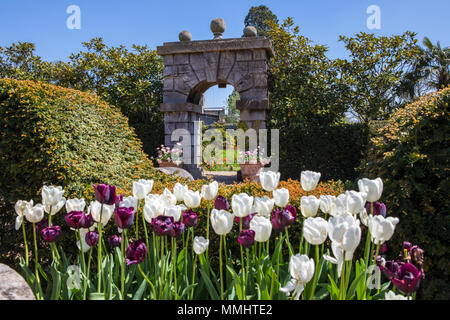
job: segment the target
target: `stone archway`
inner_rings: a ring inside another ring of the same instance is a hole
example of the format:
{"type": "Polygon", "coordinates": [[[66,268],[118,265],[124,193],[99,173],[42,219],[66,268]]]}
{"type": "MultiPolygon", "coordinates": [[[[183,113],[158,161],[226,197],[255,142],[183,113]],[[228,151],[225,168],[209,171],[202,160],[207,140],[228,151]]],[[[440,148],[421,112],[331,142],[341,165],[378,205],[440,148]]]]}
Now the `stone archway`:
{"type": "MultiPolygon", "coordinates": [[[[213,22],[211,26],[215,36],[214,40],[190,41],[190,36],[186,36],[186,31],[180,34],[181,42],[169,42],[157,47],[157,53],[163,58],[164,70],[163,102],[160,107],[160,111],[164,112],[165,132],[165,145],[173,146],[176,141],[171,141],[172,132],[177,129],[184,129],[189,131],[191,142],[191,164],[185,165],[195,178],[199,176],[198,164],[201,162],[200,127],[194,125],[194,121],[199,121],[199,117],[203,112],[200,102],[204,92],[212,86],[217,85],[222,86],[228,84],[232,85],[238,92],[241,98],[235,105],[240,111],[240,120],[246,123],[249,128],[266,128],[266,114],[269,109],[269,102],[267,82],[267,68],[268,61],[273,55],[272,43],[267,37],[258,37],[255,33],[244,32],[247,36],[242,38],[222,39],[221,33],[213,29],[213,22]]],[[[216,19],[212,22],[218,21],[222,19],[216,19]]],[[[223,22],[223,32],[225,27],[223,22]]]]}

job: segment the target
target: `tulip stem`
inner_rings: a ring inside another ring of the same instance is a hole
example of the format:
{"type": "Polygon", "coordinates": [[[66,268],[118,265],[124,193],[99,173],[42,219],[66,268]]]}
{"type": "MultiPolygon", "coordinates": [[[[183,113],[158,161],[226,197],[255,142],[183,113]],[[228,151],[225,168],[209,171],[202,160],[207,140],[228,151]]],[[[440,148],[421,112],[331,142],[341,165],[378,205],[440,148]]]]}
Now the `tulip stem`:
{"type": "MultiPolygon", "coordinates": [[[[125,262],[124,247],[125,243],[124,239],[122,239],[121,244],[121,294],[122,300],[125,300],[125,262]]],[[[124,228],[123,233],[124,235],[126,231],[126,230],[124,228]]],[[[124,237],[125,239],[125,236],[124,237]]]]}
{"type": "MultiPolygon", "coordinates": [[[[137,201],[136,216],[137,214],[136,221],[135,230],[136,240],[139,239],[139,213],[138,208],[139,210],[139,204],[140,200],[137,201]]],[[[144,217],[143,214],[142,216],[144,217]]],[[[148,243],[147,244],[148,246],[148,243]]]]}
{"type": "Polygon", "coordinates": [[[218,236],[220,237],[219,256],[220,270],[220,278],[221,296],[221,300],[224,300],[224,286],[223,281],[222,258],[222,251],[223,241],[223,237],[222,235],[218,236]]]}
{"type": "Polygon", "coordinates": [[[172,238],[172,264],[174,279],[174,287],[175,299],[178,299],[177,280],[177,248],[176,237],[172,238]]]}
{"type": "MultiPolygon", "coordinates": [[[[29,265],[29,261],[28,244],[26,234],[25,224],[23,220],[22,222],[22,230],[24,239],[25,253],[26,266],[28,267],[29,265]]],[[[23,218],[23,214],[21,211],[22,216],[23,218]]]]}
{"type": "Polygon", "coordinates": [[[345,273],[345,266],[346,264],[344,260],[341,273],[340,285],[339,296],[339,300],[343,300],[345,299],[344,292],[345,273]]]}
{"type": "Polygon", "coordinates": [[[151,288],[153,293],[154,299],[156,299],[157,295],[156,296],[156,291],[154,286],[150,280],[145,274],[142,269],[141,265],[139,264],[138,263],[138,268],[143,277],[149,284],[151,288]]]}
{"type": "Polygon", "coordinates": [[[35,266],[36,282],[39,290],[40,296],[39,295],[38,299],[43,299],[43,295],[42,290],[40,283],[40,279],[38,271],[38,267],[39,261],[37,244],[36,231],[36,226],[34,222],[33,224],[33,237],[34,241],[35,257],[35,266]]]}
{"type": "Polygon", "coordinates": [[[102,221],[103,207],[103,203],[101,204],[100,213],[100,220],[98,223],[99,240],[98,245],[98,266],[97,264],[98,272],[98,293],[102,292],[101,291],[102,275],[102,221]]]}
{"type": "MultiPolygon", "coordinates": [[[[245,266],[243,250],[242,244],[240,247],[241,257],[241,264],[242,282],[242,296],[245,301],[246,299],[246,287],[245,266]]],[[[240,223],[240,228],[239,230],[241,233],[242,229],[243,218],[242,217],[239,219],[240,223]]]]}
{"type": "Polygon", "coordinates": [[[86,264],[84,255],[84,251],[82,246],[81,233],[80,229],[79,228],[76,234],[78,234],[80,246],[80,255],[83,271],[84,280],[83,278],[84,287],[86,287],[86,283],[87,279],[86,274],[86,264]]]}
{"type": "Polygon", "coordinates": [[[301,229],[301,235],[299,249],[299,254],[302,254],[303,248],[303,239],[304,241],[303,232],[303,226],[301,229]]]}
{"type": "Polygon", "coordinates": [[[285,233],[286,237],[285,240],[289,250],[289,256],[291,256],[295,253],[293,253],[293,249],[290,243],[289,238],[287,225],[285,228],[285,233]]]}
{"type": "MultiPolygon", "coordinates": [[[[86,294],[88,285],[87,284],[87,280],[89,279],[90,273],[90,268],[92,256],[92,248],[89,252],[88,262],[87,269],[86,280],[86,284],[84,290],[84,299],[86,299],[86,294]]],[[[81,250],[83,250],[81,246],[80,244],[81,250]]]]}
{"type": "Polygon", "coordinates": [[[159,295],[161,300],[162,296],[163,286],[164,280],[163,282],[164,272],[164,239],[162,238],[160,238],[161,244],[161,253],[160,251],[161,256],[160,263],[161,263],[160,270],[160,293],[159,295]]]}
{"type": "MultiPolygon", "coordinates": [[[[210,213],[211,209],[209,201],[207,201],[207,218],[206,235],[206,239],[210,240],[209,239],[209,233],[210,217],[210,213]]],[[[206,248],[206,256],[207,260],[209,256],[208,252],[208,248],[206,248]]]]}
{"type": "Polygon", "coordinates": [[[319,245],[315,245],[315,271],[312,286],[310,298],[312,300],[314,300],[314,295],[317,283],[319,271],[319,245]]]}
{"type": "Polygon", "coordinates": [[[194,288],[195,276],[195,272],[197,260],[197,255],[195,255],[193,264],[192,281],[191,297],[190,298],[192,301],[194,294],[194,288]]]}

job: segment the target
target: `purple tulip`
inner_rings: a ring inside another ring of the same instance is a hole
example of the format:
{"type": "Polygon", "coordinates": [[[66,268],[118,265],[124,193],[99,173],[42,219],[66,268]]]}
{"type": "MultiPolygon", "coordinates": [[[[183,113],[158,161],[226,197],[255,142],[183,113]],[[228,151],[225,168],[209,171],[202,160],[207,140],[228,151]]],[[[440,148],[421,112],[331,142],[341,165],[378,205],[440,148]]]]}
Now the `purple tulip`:
{"type": "Polygon", "coordinates": [[[85,215],[84,224],[83,223],[82,228],[88,229],[93,226],[94,222],[93,218],[91,214],[91,213],[85,215]]]}
{"type": "MultiPolygon", "coordinates": [[[[245,230],[250,228],[250,222],[256,213],[253,213],[247,216],[242,218],[242,224],[242,229],[245,230]]],[[[239,224],[240,224],[240,220],[241,218],[237,217],[235,217],[235,221],[239,224]]]]}
{"type": "Polygon", "coordinates": [[[413,264],[409,263],[405,263],[399,267],[395,275],[391,278],[391,282],[395,285],[396,288],[407,294],[414,292],[419,288],[420,282],[422,278],[422,274],[413,264]]]}
{"type": "Polygon", "coordinates": [[[67,225],[72,228],[77,229],[84,227],[86,217],[84,213],[80,211],[71,211],[65,216],[65,220],[67,225]]]}
{"type": "Polygon", "coordinates": [[[55,242],[59,240],[62,236],[62,231],[60,226],[52,226],[50,227],[46,227],[41,230],[41,234],[44,241],[47,242],[55,242]]]}
{"type": "Polygon", "coordinates": [[[410,242],[404,241],[403,244],[403,249],[407,250],[408,251],[411,249],[412,245],[410,242]]]}
{"type": "Polygon", "coordinates": [[[184,223],[186,227],[193,227],[198,224],[198,213],[193,211],[192,209],[187,209],[189,210],[184,211],[182,215],[182,218],[184,223]]]}
{"type": "Polygon", "coordinates": [[[250,247],[254,244],[255,240],[255,231],[251,230],[241,230],[239,234],[238,241],[241,246],[245,248],[249,248],[250,247]]]}
{"type": "MultiPolygon", "coordinates": [[[[386,217],[386,205],[380,202],[374,202],[373,205],[373,216],[380,215],[381,215],[384,217],[386,217]]],[[[366,211],[369,216],[371,213],[371,203],[369,202],[367,202],[365,206],[366,211]]]]}
{"type": "Polygon", "coordinates": [[[118,195],[120,196],[116,196],[115,201],[114,203],[116,207],[119,207],[120,206],[120,202],[124,201],[123,200],[123,194],[118,195]]]}
{"type": "Polygon", "coordinates": [[[174,219],[172,216],[165,216],[161,215],[155,218],[152,218],[152,226],[154,231],[158,236],[162,236],[171,235],[171,230],[173,225],[174,219]]]}
{"type": "Polygon", "coordinates": [[[115,247],[119,247],[121,244],[122,238],[120,236],[116,235],[113,235],[107,239],[107,241],[110,247],[114,248],[115,247]]]}
{"type": "Polygon", "coordinates": [[[87,233],[86,232],[85,239],[86,243],[91,247],[97,246],[99,238],[99,233],[96,231],[91,231],[87,233]]]}
{"type": "Polygon", "coordinates": [[[424,250],[419,247],[419,246],[416,245],[412,247],[411,246],[410,253],[412,261],[418,265],[418,266],[422,267],[424,260],[424,250]]]}
{"type": "Polygon", "coordinates": [[[395,275],[399,268],[402,263],[398,261],[391,260],[385,262],[385,266],[384,267],[380,265],[380,269],[386,277],[390,279],[395,275]]]}
{"type": "Polygon", "coordinates": [[[130,244],[126,250],[126,256],[127,266],[140,263],[144,261],[147,255],[147,248],[145,244],[142,240],[136,240],[136,241],[130,244]]]}
{"type": "Polygon", "coordinates": [[[120,228],[122,229],[126,229],[130,228],[133,223],[135,213],[134,212],[134,208],[132,207],[119,207],[115,209],[115,217],[114,215],[116,225],[120,228]]]}
{"type": "Polygon", "coordinates": [[[224,210],[228,211],[230,208],[229,202],[228,202],[227,198],[224,197],[220,195],[216,197],[214,205],[216,210],[224,210]]]}
{"type": "Polygon", "coordinates": [[[97,201],[103,204],[112,205],[116,203],[118,197],[116,195],[116,187],[105,184],[98,184],[97,186],[93,185],[95,192],[95,196],[97,201]]]}
{"type": "Polygon", "coordinates": [[[276,211],[272,212],[272,218],[271,220],[273,229],[277,232],[283,232],[287,226],[288,226],[292,225],[295,221],[297,215],[295,207],[288,205],[287,207],[281,210],[277,207],[276,211]]]}
{"type": "Polygon", "coordinates": [[[185,226],[183,222],[179,221],[176,221],[172,223],[171,232],[171,237],[177,238],[181,236],[181,235],[184,231],[185,226]]]}

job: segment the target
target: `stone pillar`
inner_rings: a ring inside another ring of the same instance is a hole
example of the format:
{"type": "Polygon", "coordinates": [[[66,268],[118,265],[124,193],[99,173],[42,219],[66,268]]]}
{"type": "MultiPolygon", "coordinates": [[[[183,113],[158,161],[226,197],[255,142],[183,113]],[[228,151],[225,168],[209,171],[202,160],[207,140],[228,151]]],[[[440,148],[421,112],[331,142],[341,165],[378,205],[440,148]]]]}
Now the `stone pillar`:
{"type": "Polygon", "coordinates": [[[164,117],[165,145],[172,147],[178,142],[183,144],[186,143],[189,145],[189,150],[184,150],[183,159],[184,164],[183,168],[189,171],[195,179],[201,177],[201,171],[199,167],[201,160],[201,132],[200,115],[202,112],[202,106],[185,102],[173,102],[171,103],[162,103],[159,110],[164,113],[164,117]],[[176,136],[172,142],[172,135],[175,131],[176,136]],[[176,132],[177,129],[182,129],[182,131],[176,132]]]}
{"type": "Polygon", "coordinates": [[[269,109],[269,104],[268,99],[256,100],[241,100],[236,101],[236,107],[240,112],[240,120],[245,123],[246,123],[248,128],[252,128],[258,131],[258,129],[266,129],[266,116],[269,109]]]}

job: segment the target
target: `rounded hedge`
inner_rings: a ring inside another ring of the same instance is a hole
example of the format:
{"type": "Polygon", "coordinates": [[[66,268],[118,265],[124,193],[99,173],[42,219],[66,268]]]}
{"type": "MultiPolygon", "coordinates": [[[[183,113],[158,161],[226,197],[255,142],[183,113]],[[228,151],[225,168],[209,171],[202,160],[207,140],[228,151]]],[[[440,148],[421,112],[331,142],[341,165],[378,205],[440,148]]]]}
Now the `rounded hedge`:
{"type": "MultiPolygon", "coordinates": [[[[397,111],[377,133],[370,143],[368,160],[361,164],[361,168],[367,168],[365,175],[371,178],[380,177],[384,180],[383,198],[391,215],[399,217],[401,222],[397,228],[391,243],[400,244],[404,241],[408,241],[421,247],[425,250],[425,263],[424,267],[426,278],[422,283],[420,293],[425,298],[450,299],[449,267],[450,243],[450,200],[449,196],[450,184],[449,174],[450,144],[450,128],[448,107],[450,100],[450,86],[436,93],[430,94],[411,104],[397,111]]],[[[393,252],[398,252],[400,248],[395,248],[393,252]]]]}

